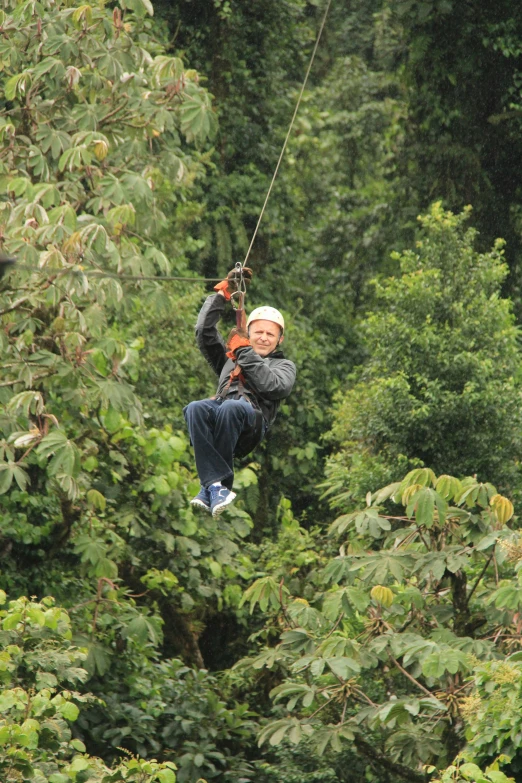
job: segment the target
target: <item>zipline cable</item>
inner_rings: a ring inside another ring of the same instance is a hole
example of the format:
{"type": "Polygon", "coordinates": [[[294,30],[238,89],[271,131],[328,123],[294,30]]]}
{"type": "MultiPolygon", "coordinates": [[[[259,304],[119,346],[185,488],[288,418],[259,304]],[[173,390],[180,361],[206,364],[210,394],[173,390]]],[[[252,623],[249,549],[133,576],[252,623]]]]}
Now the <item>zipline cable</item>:
{"type": "Polygon", "coordinates": [[[36,266],[17,263],[15,269],[20,270],[29,271],[51,276],[54,274],[61,276],[68,274],[79,276],[107,278],[132,281],[158,281],[162,282],[171,281],[194,282],[219,282],[221,278],[188,277],[176,276],[156,276],[121,274],[111,272],[103,270],[88,270],[75,268],[67,269],[69,268],[47,269],[36,266]]]}
{"type": "Polygon", "coordinates": [[[326,7],[312,53],[305,76],[289,127],[267,193],[249,246],[244,260],[242,266],[245,267],[251,251],[269,199],[286,149],[307,83],[326,21],[328,15],[332,0],[328,0],[326,7]]]}

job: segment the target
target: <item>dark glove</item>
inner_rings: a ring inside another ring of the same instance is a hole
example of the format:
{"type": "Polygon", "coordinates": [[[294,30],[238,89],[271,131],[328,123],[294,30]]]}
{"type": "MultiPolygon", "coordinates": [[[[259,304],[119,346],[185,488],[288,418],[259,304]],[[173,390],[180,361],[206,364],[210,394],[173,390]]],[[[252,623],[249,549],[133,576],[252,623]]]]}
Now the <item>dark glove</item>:
{"type": "MultiPolygon", "coordinates": [[[[217,284],[214,288],[214,290],[222,292],[228,302],[232,294],[238,290],[238,286],[241,278],[241,273],[238,269],[234,268],[228,274],[226,279],[217,284]]],[[[243,266],[242,271],[243,279],[246,285],[250,284],[253,274],[252,269],[243,266]]]]}
{"type": "Polygon", "coordinates": [[[228,350],[226,355],[232,360],[236,360],[236,352],[239,348],[246,347],[250,347],[250,342],[247,331],[244,329],[235,327],[231,331],[227,339],[227,346],[228,350]]]}
{"type": "Polygon", "coordinates": [[[0,277],[1,279],[11,266],[13,266],[16,262],[16,258],[11,258],[0,252],[0,277]]]}

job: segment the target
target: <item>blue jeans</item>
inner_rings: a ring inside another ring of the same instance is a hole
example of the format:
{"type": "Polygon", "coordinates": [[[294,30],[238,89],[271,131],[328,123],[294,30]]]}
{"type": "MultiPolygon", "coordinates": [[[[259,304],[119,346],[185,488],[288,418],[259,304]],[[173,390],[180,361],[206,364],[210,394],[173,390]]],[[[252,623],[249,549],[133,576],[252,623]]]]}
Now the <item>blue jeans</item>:
{"type": "Polygon", "coordinates": [[[189,403],[183,411],[194,450],[197,470],[202,486],[207,487],[216,482],[220,482],[228,488],[232,489],[234,473],[233,468],[233,455],[239,437],[245,430],[253,427],[255,423],[255,411],[252,405],[244,399],[205,399],[189,403]]]}

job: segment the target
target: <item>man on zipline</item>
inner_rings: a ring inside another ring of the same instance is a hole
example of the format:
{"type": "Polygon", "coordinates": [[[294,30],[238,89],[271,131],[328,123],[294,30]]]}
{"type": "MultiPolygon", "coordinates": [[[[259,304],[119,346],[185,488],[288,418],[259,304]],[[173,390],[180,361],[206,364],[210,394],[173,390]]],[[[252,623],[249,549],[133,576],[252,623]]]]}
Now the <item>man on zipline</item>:
{"type": "MultiPolygon", "coordinates": [[[[217,324],[238,285],[237,268],[228,273],[227,279],[215,286],[217,293],[209,296],[200,311],[196,327],[196,337],[199,349],[219,378],[216,397],[192,402],[183,410],[195,454],[196,465],[201,484],[200,492],[190,503],[217,516],[237,497],[232,490],[234,473],[233,464],[234,456],[245,456],[259,444],[275,419],[281,401],[291,393],[296,377],[296,369],[294,363],[284,358],[282,351],[278,349],[284,338],[284,318],[278,310],[268,306],[256,308],[248,318],[246,329],[236,327],[230,332],[226,345],[217,328],[217,324]]],[[[242,272],[244,282],[249,284],[253,272],[245,267],[242,272]]]]}

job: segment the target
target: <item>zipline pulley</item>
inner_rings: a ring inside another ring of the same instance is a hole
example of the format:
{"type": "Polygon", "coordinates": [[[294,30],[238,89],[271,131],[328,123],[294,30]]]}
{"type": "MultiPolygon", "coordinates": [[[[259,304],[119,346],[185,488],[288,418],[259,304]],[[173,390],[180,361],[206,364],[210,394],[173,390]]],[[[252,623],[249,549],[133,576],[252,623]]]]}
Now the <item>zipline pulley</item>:
{"type": "Polygon", "coordinates": [[[244,305],[246,290],[246,285],[242,262],[237,262],[235,265],[235,272],[234,281],[237,287],[236,291],[231,294],[230,300],[236,312],[236,328],[246,330],[246,315],[244,305]]]}

